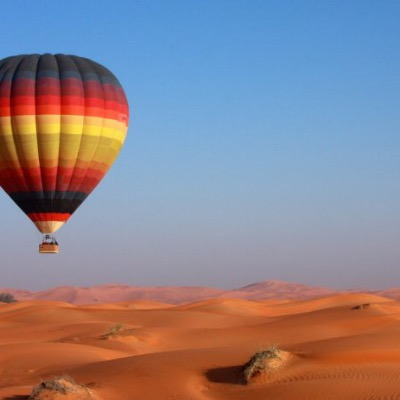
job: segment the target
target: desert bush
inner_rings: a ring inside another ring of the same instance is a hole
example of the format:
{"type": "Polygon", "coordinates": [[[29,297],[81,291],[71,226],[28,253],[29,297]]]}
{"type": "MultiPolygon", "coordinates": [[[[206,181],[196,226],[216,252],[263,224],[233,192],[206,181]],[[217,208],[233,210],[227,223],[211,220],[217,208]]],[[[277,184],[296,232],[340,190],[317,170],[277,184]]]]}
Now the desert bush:
{"type": "Polygon", "coordinates": [[[261,350],[255,353],[243,368],[242,380],[244,384],[248,384],[251,380],[260,375],[267,370],[268,366],[268,361],[272,359],[280,359],[279,352],[280,354],[280,350],[276,345],[272,345],[265,349],[261,350]]]}
{"type": "Polygon", "coordinates": [[[35,386],[28,400],[40,400],[43,394],[48,391],[59,394],[66,395],[73,392],[80,392],[84,391],[91,398],[90,394],[86,386],[81,384],[76,383],[72,377],[68,376],[59,376],[52,379],[46,380],[35,386]]]}
{"type": "Polygon", "coordinates": [[[41,392],[45,390],[51,390],[62,394],[66,394],[74,390],[70,389],[75,385],[77,385],[74,379],[68,376],[61,376],[59,377],[55,377],[52,379],[44,381],[34,387],[30,397],[28,398],[31,400],[35,400],[39,398],[41,392]]]}
{"type": "Polygon", "coordinates": [[[116,324],[110,328],[108,332],[103,335],[102,338],[107,339],[116,335],[123,329],[124,325],[122,324],[116,324]]]}
{"type": "Polygon", "coordinates": [[[8,293],[0,293],[0,302],[7,303],[12,303],[17,301],[12,294],[8,293]]]}
{"type": "Polygon", "coordinates": [[[366,308],[370,307],[370,303],[365,303],[352,307],[352,309],[357,310],[362,310],[366,308]]]}

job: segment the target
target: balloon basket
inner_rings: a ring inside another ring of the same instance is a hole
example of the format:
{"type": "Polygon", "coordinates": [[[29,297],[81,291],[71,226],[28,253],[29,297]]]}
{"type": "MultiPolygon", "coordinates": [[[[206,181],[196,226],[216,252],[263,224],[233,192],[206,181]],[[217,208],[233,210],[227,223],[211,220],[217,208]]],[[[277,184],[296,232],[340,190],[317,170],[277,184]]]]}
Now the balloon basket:
{"type": "Polygon", "coordinates": [[[54,236],[50,234],[45,234],[47,235],[44,235],[42,243],[39,246],[39,253],[44,254],[58,254],[59,252],[59,247],[57,242],[54,236]]]}
{"type": "Polygon", "coordinates": [[[45,243],[39,245],[39,253],[44,254],[58,254],[59,252],[59,246],[55,244],[49,244],[45,243]]]}

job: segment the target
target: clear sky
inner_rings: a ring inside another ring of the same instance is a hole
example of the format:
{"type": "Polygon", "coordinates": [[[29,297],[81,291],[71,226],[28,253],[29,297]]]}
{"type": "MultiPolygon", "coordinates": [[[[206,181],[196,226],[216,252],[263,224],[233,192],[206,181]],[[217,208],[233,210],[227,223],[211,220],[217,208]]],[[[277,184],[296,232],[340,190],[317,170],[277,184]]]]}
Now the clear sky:
{"type": "Polygon", "coordinates": [[[206,285],[229,288],[267,279],[278,279],[340,288],[400,286],[400,2],[396,0],[270,0],[164,0],[156,1],[112,0],[24,1],[2,1],[0,58],[25,53],[67,53],[91,58],[109,68],[123,84],[130,104],[131,122],[126,143],[112,170],[57,235],[62,250],[58,256],[39,255],[36,250],[41,237],[33,225],[4,192],[0,193],[1,238],[0,243],[0,287],[43,289],[60,285],[85,286],[108,283],[139,285],[206,285]]]}

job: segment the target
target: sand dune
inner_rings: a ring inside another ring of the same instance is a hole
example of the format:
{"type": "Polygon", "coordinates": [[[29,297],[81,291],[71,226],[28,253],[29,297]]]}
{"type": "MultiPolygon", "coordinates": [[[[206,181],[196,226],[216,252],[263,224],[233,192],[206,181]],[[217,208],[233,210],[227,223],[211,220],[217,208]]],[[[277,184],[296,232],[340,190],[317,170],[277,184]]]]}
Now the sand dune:
{"type": "Polygon", "coordinates": [[[0,400],[27,400],[33,387],[45,379],[66,375],[89,388],[84,392],[72,392],[67,395],[46,394],[48,399],[73,399],[86,398],[110,400],[253,400],[271,398],[279,400],[400,399],[398,366],[400,362],[400,303],[374,294],[345,293],[305,300],[257,300],[215,298],[182,305],[171,305],[149,301],[127,301],[81,306],[55,301],[22,301],[10,304],[0,304],[0,400]],[[267,348],[274,343],[289,356],[278,369],[269,367],[253,382],[244,386],[242,379],[243,367],[258,350],[267,348]]]}
{"type": "Polygon", "coordinates": [[[202,287],[137,287],[117,284],[115,285],[105,285],[90,287],[58,287],[47,290],[36,292],[25,290],[18,290],[7,288],[0,289],[0,292],[13,294],[19,300],[46,300],[67,302],[73,304],[91,304],[119,302],[139,300],[142,301],[154,301],[162,303],[167,303],[176,304],[195,301],[201,299],[217,297],[224,294],[226,291],[221,289],[202,287]]]}
{"type": "MultiPolygon", "coordinates": [[[[291,283],[273,280],[254,283],[243,287],[230,290],[206,287],[174,286],[167,287],[138,287],[118,284],[87,287],[58,287],[38,292],[8,288],[0,288],[0,293],[11,293],[19,300],[36,300],[59,301],[77,305],[90,304],[119,303],[137,301],[165,304],[181,304],[199,302],[206,299],[219,298],[228,299],[226,298],[252,300],[291,300],[312,299],[336,294],[338,290],[322,287],[309,286],[297,283],[291,283]]],[[[393,288],[379,291],[372,291],[349,289],[346,293],[368,293],[400,301],[400,289],[393,288]]]]}

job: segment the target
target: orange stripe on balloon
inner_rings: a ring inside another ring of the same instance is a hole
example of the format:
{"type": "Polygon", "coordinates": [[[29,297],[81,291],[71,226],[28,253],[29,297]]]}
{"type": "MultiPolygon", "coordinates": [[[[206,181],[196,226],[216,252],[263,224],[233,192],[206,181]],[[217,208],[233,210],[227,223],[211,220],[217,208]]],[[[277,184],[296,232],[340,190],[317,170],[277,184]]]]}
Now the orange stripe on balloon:
{"type": "Polygon", "coordinates": [[[67,213],[29,213],[28,216],[32,221],[59,221],[64,222],[68,220],[70,218],[71,214],[67,213]]]}

